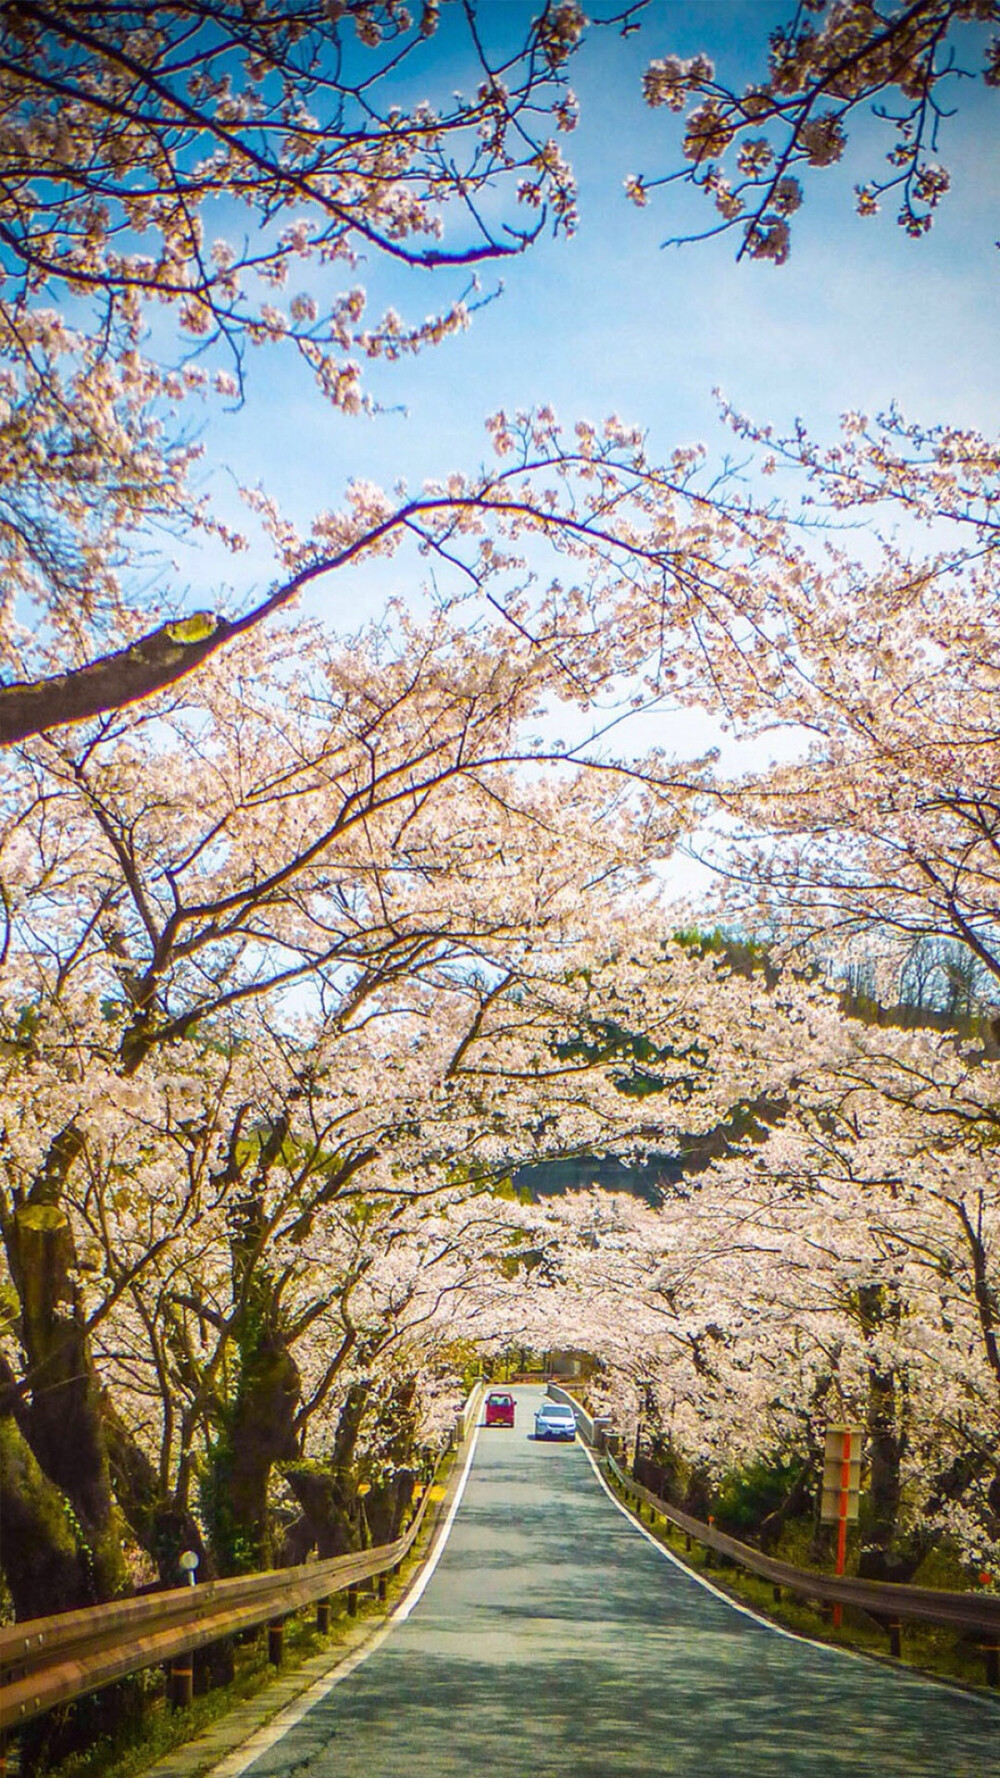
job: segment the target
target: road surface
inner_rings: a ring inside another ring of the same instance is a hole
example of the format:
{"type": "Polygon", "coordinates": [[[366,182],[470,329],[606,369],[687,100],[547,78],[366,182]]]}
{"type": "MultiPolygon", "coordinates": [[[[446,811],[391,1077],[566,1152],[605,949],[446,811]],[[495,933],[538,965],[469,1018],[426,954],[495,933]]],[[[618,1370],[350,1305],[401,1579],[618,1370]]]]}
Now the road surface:
{"type": "Polygon", "coordinates": [[[519,1387],[516,1429],[481,1429],[468,1482],[444,1552],[418,1604],[362,1664],[269,1748],[242,1765],[225,1761],[225,1772],[268,1778],[595,1778],[991,1778],[1000,1778],[1000,1705],[777,1632],[735,1608],[659,1553],[604,1492],[581,1446],[537,1444],[529,1437],[540,1390],[519,1387]]]}

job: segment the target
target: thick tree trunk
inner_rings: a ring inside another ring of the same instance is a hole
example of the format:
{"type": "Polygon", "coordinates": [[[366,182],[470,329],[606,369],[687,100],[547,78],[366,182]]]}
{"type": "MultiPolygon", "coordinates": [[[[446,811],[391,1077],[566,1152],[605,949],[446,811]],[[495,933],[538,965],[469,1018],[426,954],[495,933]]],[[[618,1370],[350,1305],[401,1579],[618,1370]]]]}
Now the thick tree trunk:
{"type": "Polygon", "coordinates": [[[758,1541],[763,1552],[770,1552],[776,1549],[786,1526],[805,1512],[815,1492],[816,1472],[812,1459],[806,1459],[797,1473],[780,1505],[765,1516],[758,1527],[758,1541]]]}
{"type": "MultiPolygon", "coordinates": [[[[862,1544],[857,1573],[863,1578],[884,1581],[900,1581],[908,1577],[906,1553],[896,1550],[901,1492],[901,1466],[906,1444],[905,1435],[900,1426],[899,1379],[895,1368],[876,1357],[874,1343],[868,1365],[868,1388],[866,1418],[866,1440],[869,1477],[863,1503],[861,1524],[862,1544]]],[[[867,1340],[874,1342],[884,1330],[898,1328],[900,1308],[897,1298],[882,1285],[863,1286],[858,1294],[862,1329],[867,1340]]]]}
{"type": "Polygon", "coordinates": [[[223,1573],[238,1573],[274,1565],[276,1558],[274,1530],[268,1510],[269,1485],[274,1464],[290,1462],[300,1454],[294,1422],[301,1392],[301,1376],[284,1339],[277,1310],[263,1280],[256,1288],[238,1336],[239,1372],[236,1394],[211,1455],[211,1471],[205,1501],[210,1520],[213,1547],[223,1573]]]}
{"type": "Polygon", "coordinates": [[[635,1465],[635,1478],[667,1502],[680,1506],[684,1490],[682,1479],[682,1464],[668,1437],[662,1433],[655,1433],[651,1442],[651,1450],[648,1456],[641,1454],[635,1465]]]}
{"type": "MultiPolygon", "coordinates": [[[[7,1389],[7,1411],[0,1415],[0,1508],[3,1524],[3,1566],[20,1619],[107,1601],[125,1591],[129,1583],[102,1424],[101,1399],[75,1279],[76,1257],[70,1224],[58,1201],[65,1176],[79,1151],[79,1136],[71,1128],[57,1138],[28,1199],[3,1212],[3,1234],[11,1275],[20,1301],[19,1334],[27,1366],[24,1386],[15,1399],[7,1389]]],[[[31,1778],[112,1731],[129,1710],[142,1710],[142,1688],[128,1681],[26,1725],[20,1744],[21,1770],[31,1778]]]]}
{"type": "Polygon", "coordinates": [[[43,1473],[12,1412],[0,1412],[0,1522],[3,1532],[1,1552],[3,1572],[18,1621],[45,1615],[93,1600],[94,1591],[85,1548],[78,1542],[64,1496],[43,1473]]]}
{"type": "MultiPolygon", "coordinates": [[[[198,1522],[191,1513],[164,1494],[156,1468],[106,1400],[104,1416],[114,1488],[118,1504],[137,1541],[157,1565],[160,1585],[166,1589],[183,1584],[186,1577],[178,1565],[178,1556],[185,1550],[198,1554],[197,1580],[199,1584],[218,1577],[213,1555],[205,1543],[198,1522]]],[[[235,1671],[233,1639],[225,1638],[193,1651],[194,1691],[199,1695],[232,1681],[235,1671]]]]}
{"type": "Polygon", "coordinates": [[[363,1548],[365,1524],[354,1466],[356,1448],[370,1393],[368,1383],[358,1382],[350,1386],[341,1409],[329,1461],[325,1464],[303,1463],[285,1471],[286,1479],[302,1510],[302,1520],[292,1530],[292,1539],[306,1552],[315,1547],[321,1560],[363,1548]]]}
{"type": "Polygon", "coordinates": [[[382,1479],[371,1488],[365,1500],[365,1513],[372,1545],[392,1542],[399,1534],[412,1499],[417,1478],[414,1456],[416,1417],[414,1406],[416,1395],[416,1378],[407,1378],[394,1386],[382,1417],[384,1432],[379,1451],[382,1479]]]}
{"type": "Polygon", "coordinates": [[[315,1548],[321,1561],[362,1548],[363,1527],[359,1497],[353,1480],[334,1473],[325,1467],[311,1464],[301,1464],[285,1470],[286,1479],[302,1510],[302,1518],[292,1530],[284,1553],[291,1559],[304,1560],[311,1549],[315,1548]]]}
{"type": "Polygon", "coordinates": [[[20,1334],[27,1361],[29,1390],[20,1421],[38,1465],[71,1509],[77,1541],[86,1552],[86,1585],[62,1601],[65,1608],[113,1598],[127,1588],[128,1580],[102,1422],[102,1403],[74,1278],[75,1258],[71,1228],[63,1210],[45,1201],[21,1205],[7,1218],[4,1232],[12,1276],[20,1299],[20,1334]]]}
{"type": "Polygon", "coordinates": [[[256,1341],[244,1367],[231,1421],[227,1471],[228,1506],[237,1537],[247,1551],[251,1566],[270,1566],[275,1558],[272,1531],[268,1516],[268,1488],[274,1464],[292,1459],[299,1453],[293,1425],[300,1395],[299,1371],[277,1328],[270,1328],[256,1341]]]}
{"type": "Polygon", "coordinates": [[[688,1479],[682,1504],[683,1509],[694,1516],[705,1520],[712,1509],[712,1482],[708,1468],[697,1463],[692,1469],[688,1479]]]}

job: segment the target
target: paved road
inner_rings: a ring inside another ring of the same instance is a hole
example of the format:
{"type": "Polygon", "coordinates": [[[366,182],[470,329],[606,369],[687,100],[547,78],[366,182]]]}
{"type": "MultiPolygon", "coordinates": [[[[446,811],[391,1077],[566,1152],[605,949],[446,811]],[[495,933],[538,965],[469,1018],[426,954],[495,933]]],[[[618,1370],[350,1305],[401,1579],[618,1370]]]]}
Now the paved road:
{"type": "Polygon", "coordinates": [[[656,1551],[602,1491],[581,1446],[535,1444],[528,1436],[540,1391],[521,1388],[516,1430],[482,1429],[463,1502],[439,1565],[414,1611],[343,1684],[336,1687],[275,1745],[246,1768],[251,1778],[560,1778],[856,1778],[1000,1778],[1000,1706],[774,1632],[720,1599],[656,1551]]]}

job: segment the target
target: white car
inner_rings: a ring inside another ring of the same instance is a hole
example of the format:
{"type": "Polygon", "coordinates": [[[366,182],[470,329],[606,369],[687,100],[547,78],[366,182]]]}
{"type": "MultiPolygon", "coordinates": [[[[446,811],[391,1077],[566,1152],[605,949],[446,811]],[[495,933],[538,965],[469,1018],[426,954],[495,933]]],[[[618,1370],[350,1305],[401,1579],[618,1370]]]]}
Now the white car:
{"type": "Polygon", "coordinates": [[[574,1440],[576,1435],[576,1423],[573,1409],[569,1405],[555,1402],[546,1402],[537,1411],[535,1417],[535,1439],[557,1439],[574,1440]]]}

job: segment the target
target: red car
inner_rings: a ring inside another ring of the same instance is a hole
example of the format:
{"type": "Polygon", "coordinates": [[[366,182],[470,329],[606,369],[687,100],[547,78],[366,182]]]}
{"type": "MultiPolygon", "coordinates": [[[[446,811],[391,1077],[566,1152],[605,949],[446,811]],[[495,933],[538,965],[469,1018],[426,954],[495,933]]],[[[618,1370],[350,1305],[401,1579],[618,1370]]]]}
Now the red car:
{"type": "Polygon", "coordinates": [[[485,1406],[485,1425],[513,1427],[515,1423],[515,1399],[509,1392],[491,1391],[487,1396],[485,1406]]]}

